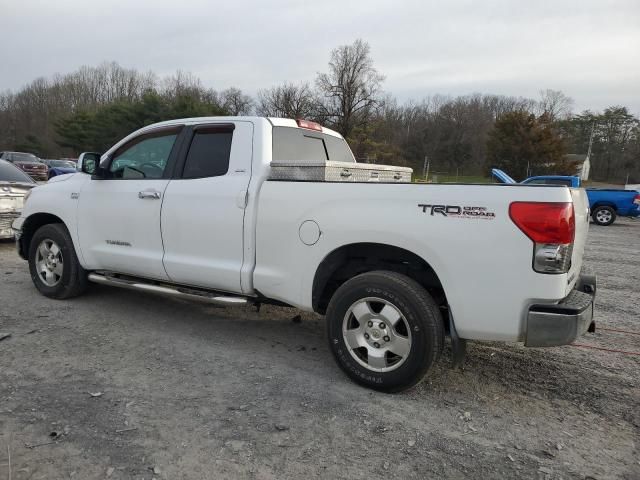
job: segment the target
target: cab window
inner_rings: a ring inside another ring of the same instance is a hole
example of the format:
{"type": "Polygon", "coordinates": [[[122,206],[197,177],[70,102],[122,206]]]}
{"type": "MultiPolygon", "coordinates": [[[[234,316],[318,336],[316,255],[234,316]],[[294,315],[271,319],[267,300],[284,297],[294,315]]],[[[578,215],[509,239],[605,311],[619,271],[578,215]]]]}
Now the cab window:
{"type": "Polygon", "coordinates": [[[562,179],[545,178],[541,179],[533,179],[522,183],[533,185],[562,185],[566,186],[571,187],[571,180],[567,179],[562,179]]]}
{"type": "Polygon", "coordinates": [[[356,162],[346,141],[342,138],[331,135],[299,128],[289,127],[273,127],[273,161],[293,161],[305,163],[323,162],[327,161],[356,162]]]}

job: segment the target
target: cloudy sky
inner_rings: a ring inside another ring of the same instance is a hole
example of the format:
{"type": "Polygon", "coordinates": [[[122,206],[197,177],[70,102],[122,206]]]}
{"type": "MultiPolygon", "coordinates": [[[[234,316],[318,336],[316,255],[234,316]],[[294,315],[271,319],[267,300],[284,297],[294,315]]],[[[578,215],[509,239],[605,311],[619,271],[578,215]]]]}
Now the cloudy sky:
{"type": "Polygon", "coordinates": [[[385,89],[402,100],[436,94],[464,94],[477,92],[536,97],[542,88],[560,89],[575,100],[575,110],[603,108],[613,104],[625,105],[640,115],[640,0],[434,1],[264,0],[260,1],[90,0],[0,0],[0,90],[19,88],[36,77],[69,72],[82,65],[97,65],[104,61],[115,61],[126,67],[168,75],[179,69],[199,76],[205,86],[221,89],[234,85],[253,95],[260,88],[288,81],[313,80],[317,72],[325,70],[331,48],[361,38],[369,42],[376,67],[386,76],[385,89]]]}

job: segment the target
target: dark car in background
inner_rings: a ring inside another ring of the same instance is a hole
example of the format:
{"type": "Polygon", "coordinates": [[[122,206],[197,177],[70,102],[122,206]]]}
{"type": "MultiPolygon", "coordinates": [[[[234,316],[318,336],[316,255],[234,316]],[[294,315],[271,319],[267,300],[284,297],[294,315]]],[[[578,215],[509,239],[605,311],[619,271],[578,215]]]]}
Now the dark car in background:
{"type": "Polygon", "coordinates": [[[30,176],[35,180],[44,181],[48,180],[48,167],[36,156],[30,153],[16,152],[0,152],[0,159],[5,160],[12,163],[30,176]]]}
{"type": "Polygon", "coordinates": [[[36,182],[21,170],[8,161],[0,160],[0,239],[4,239],[13,238],[14,234],[11,226],[14,219],[20,216],[24,203],[25,196],[33,187],[37,186],[36,182]]]}
{"type": "Polygon", "coordinates": [[[75,173],[77,170],[76,166],[76,162],[70,160],[58,159],[43,159],[42,162],[47,165],[48,169],[48,177],[49,179],[55,176],[71,173],[75,173]]]}

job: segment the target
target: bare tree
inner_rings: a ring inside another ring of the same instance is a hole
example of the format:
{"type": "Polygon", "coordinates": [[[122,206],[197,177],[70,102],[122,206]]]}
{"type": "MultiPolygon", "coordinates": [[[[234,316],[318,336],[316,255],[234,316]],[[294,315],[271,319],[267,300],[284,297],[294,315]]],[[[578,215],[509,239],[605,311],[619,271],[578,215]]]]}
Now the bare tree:
{"type": "Polygon", "coordinates": [[[165,78],[162,83],[163,85],[162,91],[166,96],[175,97],[186,94],[192,94],[195,92],[201,92],[203,89],[200,79],[189,72],[185,72],[178,70],[174,75],[165,78]]]}
{"type": "Polygon", "coordinates": [[[574,102],[572,98],[566,96],[563,92],[558,90],[547,89],[540,91],[540,99],[537,104],[536,113],[540,116],[546,116],[550,121],[563,120],[568,119],[571,115],[574,102]]]}
{"type": "Polygon", "coordinates": [[[236,116],[241,115],[247,115],[251,113],[253,109],[253,100],[250,96],[243,94],[241,90],[237,88],[231,87],[221,92],[220,97],[223,108],[228,111],[230,115],[236,116]]]}
{"type": "Polygon", "coordinates": [[[347,137],[353,132],[354,128],[365,125],[380,104],[381,87],[384,77],[374,68],[369,45],[358,38],[352,45],[343,45],[333,50],[330,57],[328,73],[319,73],[316,80],[316,84],[322,96],[320,104],[320,114],[326,122],[340,132],[343,136],[347,137]]]}
{"type": "Polygon", "coordinates": [[[534,100],[522,97],[495,95],[485,95],[483,98],[483,105],[491,111],[493,119],[496,120],[506,114],[513,112],[530,112],[535,108],[536,104],[534,100]]]}
{"type": "Polygon", "coordinates": [[[258,91],[258,101],[256,109],[258,114],[264,116],[292,118],[315,118],[317,113],[318,106],[318,102],[314,93],[311,89],[308,83],[301,83],[299,86],[292,83],[286,83],[282,85],[258,91]]]}

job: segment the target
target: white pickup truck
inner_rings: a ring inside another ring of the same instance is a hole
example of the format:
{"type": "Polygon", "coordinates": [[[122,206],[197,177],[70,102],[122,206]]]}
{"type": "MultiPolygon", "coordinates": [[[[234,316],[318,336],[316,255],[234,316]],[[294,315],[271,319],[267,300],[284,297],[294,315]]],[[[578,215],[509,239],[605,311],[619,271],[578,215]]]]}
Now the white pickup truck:
{"type": "Polygon", "coordinates": [[[523,342],[528,346],[567,345],[592,326],[595,279],[580,274],[588,226],[588,205],[584,190],[553,186],[430,184],[367,181],[285,180],[273,174],[272,162],[355,162],[349,147],[339,134],[309,121],[251,117],[213,117],[176,120],[151,125],[131,134],[102,155],[83,153],[79,173],[59,176],[30,191],[21,216],[14,223],[19,254],[27,260],[35,287],[45,296],[63,300],[83,293],[89,281],[221,304],[274,303],[325,314],[330,348],[341,368],[355,381],[378,390],[398,391],[417,383],[441,355],[446,334],[450,335],[454,359],[461,360],[467,340],[523,342]]]}

